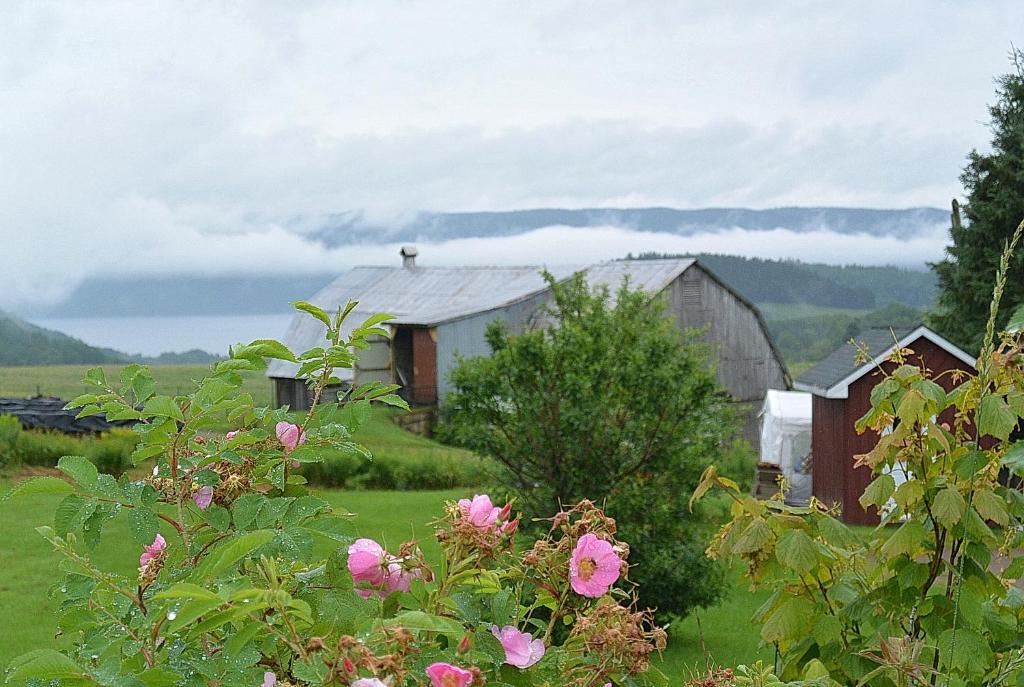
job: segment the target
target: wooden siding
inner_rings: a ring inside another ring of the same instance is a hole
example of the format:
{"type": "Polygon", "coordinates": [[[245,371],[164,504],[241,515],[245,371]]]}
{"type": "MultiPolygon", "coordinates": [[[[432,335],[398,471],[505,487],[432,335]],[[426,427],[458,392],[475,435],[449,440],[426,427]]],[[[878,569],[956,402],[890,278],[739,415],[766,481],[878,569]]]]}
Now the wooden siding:
{"type": "Polygon", "coordinates": [[[719,381],[737,402],[757,402],[763,400],[769,388],[788,389],[786,373],[776,356],[769,338],[755,312],[697,264],[688,269],[666,289],[671,313],[675,316],[681,328],[707,328],[705,339],[713,346],[713,360],[719,381]]]}
{"type": "MultiPolygon", "coordinates": [[[[879,435],[871,430],[858,435],[854,424],[870,410],[870,393],[880,380],[880,373],[876,371],[866,375],[850,385],[848,399],[826,399],[815,395],[812,405],[813,494],[825,503],[835,503],[840,506],[844,521],[856,524],[877,524],[879,520],[878,510],[871,506],[867,511],[860,506],[859,497],[872,479],[871,469],[866,466],[854,468],[855,456],[869,452],[877,443],[879,435]]],[[[919,338],[909,346],[914,352],[913,361],[922,361],[936,375],[953,370],[975,371],[963,362],[927,339],[919,338]]],[[[947,375],[935,380],[948,391],[953,387],[952,379],[947,375]]],[[[943,421],[951,421],[948,411],[939,418],[943,421]]],[[[895,365],[886,362],[882,367],[891,371],[895,365]]]]}
{"type": "Polygon", "coordinates": [[[760,441],[760,409],[768,389],[788,389],[789,385],[786,371],[776,355],[769,337],[754,310],[695,263],[662,292],[668,300],[669,314],[674,315],[680,329],[705,328],[704,340],[712,347],[712,359],[719,382],[735,400],[734,406],[740,418],[742,437],[758,452],[760,441]]]}
{"type": "Polygon", "coordinates": [[[544,291],[518,302],[493,310],[442,324],[437,327],[437,382],[439,399],[443,400],[450,390],[450,375],[459,359],[480,356],[488,356],[492,353],[485,339],[486,328],[493,321],[502,320],[511,332],[518,333],[535,326],[539,309],[551,296],[551,291],[544,291]]]}
{"type": "Polygon", "coordinates": [[[430,328],[417,328],[412,330],[412,368],[413,372],[412,393],[412,401],[416,404],[434,404],[438,401],[437,390],[437,362],[436,329],[430,328]]]}

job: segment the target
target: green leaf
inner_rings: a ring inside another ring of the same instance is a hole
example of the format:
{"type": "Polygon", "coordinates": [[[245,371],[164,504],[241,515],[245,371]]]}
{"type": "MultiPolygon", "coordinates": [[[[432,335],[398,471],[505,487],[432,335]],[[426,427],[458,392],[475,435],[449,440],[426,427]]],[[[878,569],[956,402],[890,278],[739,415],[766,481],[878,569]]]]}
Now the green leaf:
{"type": "Polygon", "coordinates": [[[791,530],[781,537],[776,545],[775,554],[781,564],[799,574],[807,573],[816,567],[818,563],[818,548],[814,541],[803,530],[791,530]]]}
{"type": "Polygon", "coordinates": [[[813,628],[813,634],[815,641],[820,647],[840,640],[842,633],[842,623],[838,618],[832,615],[821,615],[815,622],[813,628]]]}
{"type": "Polygon", "coordinates": [[[296,301],[291,304],[296,309],[309,314],[322,322],[329,330],[332,326],[330,316],[322,309],[310,303],[303,301],[296,301]]]}
{"type": "Polygon", "coordinates": [[[761,630],[761,637],[766,642],[784,642],[801,638],[807,634],[811,627],[811,622],[814,616],[814,605],[806,599],[801,597],[791,597],[785,601],[773,612],[768,616],[761,630]]]}
{"type": "Polygon", "coordinates": [[[1024,329],[1024,305],[1022,305],[1014,311],[1009,320],[1006,327],[1006,331],[1010,333],[1016,333],[1024,329]]]}
{"type": "Polygon", "coordinates": [[[934,517],[943,527],[950,529],[960,522],[966,510],[966,503],[959,491],[951,487],[947,487],[937,494],[932,505],[932,513],[934,517]]]}
{"type": "Polygon", "coordinates": [[[151,510],[143,506],[138,506],[128,510],[128,518],[131,531],[137,542],[142,545],[147,545],[152,543],[158,531],[158,516],[151,510]]]}
{"type": "Polygon", "coordinates": [[[973,504],[983,518],[996,523],[1001,526],[1006,526],[1009,521],[1009,515],[1005,500],[1001,498],[992,491],[987,489],[983,489],[975,492],[973,500],[973,504]]]}
{"type": "Polygon", "coordinates": [[[97,469],[93,463],[86,458],[81,456],[64,456],[59,459],[57,467],[84,488],[91,490],[96,488],[98,475],[97,469]]]}
{"type": "Polygon", "coordinates": [[[180,408],[173,398],[166,396],[154,396],[145,403],[143,410],[145,414],[152,416],[172,418],[180,422],[184,422],[184,416],[180,408]]]}
{"type": "Polygon", "coordinates": [[[896,485],[892,474],[885,473],[880,475],[868,485],[858,501],[865,509],[869,506],[873,505],[879,508],[886,504],[893,495],[896,485]]]}
{"type": "Polygon", "coordinates": [[[401,627],[413,632],[422,631],[435,632],[450,635],[460,636],[465,632],[465,628],[459,623],[451,619],[416,610],[401,612],[393,618],[382,621],[383,627],[401,627]]]}
{"type": "Polygon", "coordinates": [[[922,482],[917,479],[909,479],[899,486],[894,493],[892,498],[901,509],[906,511],[913,505],[922,499],[924,492],[924,488],[922,482]]]}
{"type": "Polygon", "coordinates": [[[752,522],[743,532],[734,546],[735,553],[754,553],[760,551],[771,540],[772,534],[771,528],[765,520],[759,519],[752,522]]]}
{"type": "Polygon", "coordinates": [[[275,340],[267,339],[260,339],[252,342],[247,346],[250,352],[263,358],[269,358],[280,359],[292,362],[297,362],[297,360],[292,352],[283,344],[275,340]]]}
{"type": "Polygon", "coordinates": [[[52,649],[37,649],[17,657],[10,663],[7,682],[21,681],[32,678],[44,680],[73,679],[82,677],[84,673],[75,662],[66,656],[52,649]]]}
{"type": "Polygon", "coordinates": [[[383,403],[391,406],[406,410],[410,410],[410,407],[406,400],[395,394],[387,394],[374,399],[377,402],[383,403]]]}
{"type": "MultiPolygon", "coordinates": [[[[174,619],[166,626],[166,631],[170,633],[174,633],[192,623],[204,615],[216,609],[225,602],[219,598],[213,599],[194,599],[184,604],[176,613],[174,619]]],[[[168,618],[170,621],[170,614],[168,618]]]]}
{"type": "Polygon", "coordinates": [[[989,435],[1003,440],[1007,440],[1017,424],[1018,417],[1001,396],[991,394],[984,397],[980,404],[977,415],[977,424],[980,436],[989,435]]]}
{"type": "Polygon", "coordinates": [[[922,540],[926,534],[922,523],[916,520],[909,520],[894,531],[882,546],[881,551],[882,555],[887,558],[894,558],[902,554],[913,556],[922,548],[922,540]]]}
{"type": "Polygon", "coordinates": [[[1024,476],[1024,442],[1014,442],[1001,458],[1001,464],[1015,474],[1020,476],[1024,476]]]}
{"type": "Polygon", "coordinates": [[[271,540],[276,533],[272,530],[256,530],[241,535],[207,554],[207,558],[199,565],[193,574],[194,579],[214,578],[271,540]]]}
{"type": "Polygon", "coordinates": [[[36,494],[67,494],[75,491],[73,486],[63,479],[56,477],[44,476],[26,479],[5,493],[0,499],[0,503],[16,496],[36,494]]]}
{"type": "Polygon", "coordinates": [[[173,687],[184,682],[181,674],[163,666],[148,667],[136,676],[147,687],[173,687]]]}
{"type": "Polygon", "coordinates": [[[161,599],[184,598],[191,599],[198,599],[223,602],[224,599],[212,591],[196,584],[182,582],[176,584],[169,588],[156,594],[154,598],[161,599]]]}
{"type": "Polygon", "coordinates": [[[955,637],[952,629],[944,631],[939,638],[938,646],[942,661],[942,665],[966,674],[980,674],[990,666],[993,659],[992,651],[986,640],[979,633],[963,628],[958,628],[955,633],[955,637]]]}
{"type": "Polygon", "coordinates": [[[66,496],[57,507],[54,513],[54,530],[57,535],[63,537],[72,529],[82,509],[86,502],[86,500],[77,494],[72,493],[66,496]]]}
{"type": "Polygon", "coordinates": [[[918,389],[909,389],[904,394],[896,411],[896,413],[900,420],[909,424],[913,424],[922,420],[922,413],[926,404],[926,400],[923,394],[918,389]]]}

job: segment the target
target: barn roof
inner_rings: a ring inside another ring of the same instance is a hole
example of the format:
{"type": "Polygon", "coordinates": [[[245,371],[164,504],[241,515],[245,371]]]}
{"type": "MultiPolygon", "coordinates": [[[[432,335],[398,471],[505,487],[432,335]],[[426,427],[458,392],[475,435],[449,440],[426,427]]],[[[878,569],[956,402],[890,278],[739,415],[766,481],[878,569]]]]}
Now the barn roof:
{"type": "Polygon", "coordinates": [[[625,277],[629,277],[630,289],[641,289],[650,294],[660,293],[680,275],[696,263],[697,259],[689,258],[681,259],[625,260],[600,263],[586,268],[586,279],[590,285],[604,285],[608,287],[613,296],[625,277]]]}
{"type": "Polygon", "coordinates": [[[925,338],[971,367],[975,366],[975,358],[971,356],[926,326],[920,325],[895,331],[888,327],[873,327],[855,338],[856,343],[865,346],[871,358],[868,362],[858,362],[858,348],[848,342],[796,379],[794,388],[831,399],[847,399],[850,385],[885,362],[896,348],[910,347],[917,340],[925,338]]]}
{"type": "MultiPolygon", "coordinates": [[[[314,304],[331,312],[351,300],[359,301],[358,307],[346,320],[346,334],[371,315],[382,311],[394,315],[393,324],[432,326],[513,304],[547,288],[540,266],[503,266],[459,267],[356,267],[347,271],[309,299],[314,304]]],[[[324,338],[323,324],[304,314],[296,314],[284,336],[284,342],[294,351],[301,352],[323,344],[324,338]]],[[[267,372],[268,377],[294,378],[299,366],[287,361],[273,360],[267,372]]],[[[546,268],[558,279],[564,279],[581,268],[568,266],[546,268]]]]}
{"type": "MultiPolygon", "coordinates": [[[[545,268],[558,280],[568,279],[574,272],[585,270],[588,283],[592,285],[607,285],[613,297],[624,277],[629,277],[630,289],[641,288],[652,295],[659,293],[683,273],[699,262],[694,258],[612,261],[586,267],[569,265],[542,267],[538,266],[378,267],[358,267],[348,270],[311,298],[310,302],[331,312],[351,299],[360,302],[346,322],[348,332],[373,313],[386,312],[395,316],[394,324],[433,326],[508,306],[531,297],[547,288],[541,273],[545,268]]],[[[293,318],[283,340],[293,351],[301,352],[323,344],[324,333],[321,323],[304,314],[298,314],[293,318]]],[[[786,369],[760,313],[754,305],[704,267],[698,266],[754,312],[782,368],[786,369]]],[[[299,366],[286,361],[272,360],[266,376],[277,378],[294,378],[299,366]]],[[[351,378],[350,371],[340,371],[343,379],[351,378]]]]}

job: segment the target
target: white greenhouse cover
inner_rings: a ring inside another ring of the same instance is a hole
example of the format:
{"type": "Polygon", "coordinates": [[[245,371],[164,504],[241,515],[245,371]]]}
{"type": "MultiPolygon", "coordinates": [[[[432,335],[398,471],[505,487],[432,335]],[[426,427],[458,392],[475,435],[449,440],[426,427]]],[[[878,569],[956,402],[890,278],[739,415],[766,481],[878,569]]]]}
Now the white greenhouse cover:
{"type": "Polygon", "coordinates": [[[810,484],[809,465],[805,465],[805,459],[809,456],[811,447],[812,394],[803,392],[768,390],[761,414],[761,462],[778,466],[793,488],[792,492],[801,492],[810,484]]]}

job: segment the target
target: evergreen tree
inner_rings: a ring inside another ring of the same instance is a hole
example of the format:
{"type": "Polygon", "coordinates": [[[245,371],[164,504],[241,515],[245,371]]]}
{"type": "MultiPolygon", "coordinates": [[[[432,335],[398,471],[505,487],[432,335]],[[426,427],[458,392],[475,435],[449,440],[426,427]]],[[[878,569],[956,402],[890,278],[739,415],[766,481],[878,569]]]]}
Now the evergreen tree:
{"type": "MultiPolygon", "coordinates": [[[[970,152],[961,180],[967,193],[967,202],[962,208],[965,221],[960,220],[960,207],[953,201],[951,236],[953,245],[947,248],[948,257],[932,266],[938,276],[940,292],[938,308],[930,322],[946,336],[973,354],[979,350],[984,331],[1001,251],[1024,215],[1024,52],[1015,51],[1013,55],[1014,71],[999,78],[996,103],[989,108],[993,135],[991,153],[970,152]]],[[[1011,313],[1024,302],[1024,251],[1017,251],[1010,268],[999,325],[1003,326],[1011,313]]]]}

